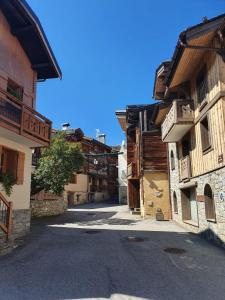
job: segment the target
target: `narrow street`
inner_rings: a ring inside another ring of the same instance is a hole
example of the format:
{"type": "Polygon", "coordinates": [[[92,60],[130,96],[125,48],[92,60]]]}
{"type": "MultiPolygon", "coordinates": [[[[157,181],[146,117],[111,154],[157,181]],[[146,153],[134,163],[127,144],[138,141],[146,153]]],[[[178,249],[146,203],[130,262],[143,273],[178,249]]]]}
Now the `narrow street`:
{"type": "Polygon", "coordinates": [[[216,247],[196,236],[188,233],[180,227],[171,222],[159,222],[151,220],[141,220],[139,216],[130,216],[126,206],[118,206],[111,204],[89,204],[70,209],[62,216],[33,221],[32,231],[26,245],[18,247],[12,254],[0,258],[0,289],[1,293],[0,299],[84,299],[152,299],[156,300],[165,299],[212,299],[223,300],[225,293],[225,254],[223,250],[216,247]],[[177,254],[165,252],[165,248],[183,248],[184,252],[177,254]]]}

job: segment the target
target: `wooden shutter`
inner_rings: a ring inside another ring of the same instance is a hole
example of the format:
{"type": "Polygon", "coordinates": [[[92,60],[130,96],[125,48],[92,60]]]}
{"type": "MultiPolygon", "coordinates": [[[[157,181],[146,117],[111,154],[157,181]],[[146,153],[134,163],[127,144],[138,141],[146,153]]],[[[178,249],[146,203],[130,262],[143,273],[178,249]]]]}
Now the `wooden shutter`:
{"type": "Polygon", "coordinates": [[[25,154],[21,152],[18,152],[18,158],[17,173],[17,178],[16,182],[18,185],[22,185],[24,181],[24,166],[25,158],[25,154]]]}
{"type": "Polygon", "coordinates": [[[202,146],[202,150],[204,151],[211,147],[210,138],[209,127],[207,115],[201,122],[200,124],[201,128],[201,134],[202,146]]]}

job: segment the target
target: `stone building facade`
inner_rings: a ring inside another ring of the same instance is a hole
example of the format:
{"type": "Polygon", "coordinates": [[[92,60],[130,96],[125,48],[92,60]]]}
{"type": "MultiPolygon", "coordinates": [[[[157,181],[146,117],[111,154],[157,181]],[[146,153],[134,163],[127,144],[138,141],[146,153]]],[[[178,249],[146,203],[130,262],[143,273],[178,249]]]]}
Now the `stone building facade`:
{"type": "Polygon", "coordinates": [[[154,96],[156,100],[161,100],[168,105],[166,110],[159,116],[162,130],[162,139],[168,146],[170,181],[170,193],[173,219],[195,233],[199,234],[225,245],[225,142],[224,138],[225,132],[225,63],[224,56],[217,50],[224,47],[225,27],[224,14],[191,27],[181,33],[171,61],[163,62],[156,71],[156,76],[154,88],[154,96]]]}
{"type": "Polygon", "coordinates": [[[173,219],[177,222],[191,231],[204,235],[206,238],[215,240],[220,243],[225,243],[225,196],[224,198],[225,190],[225,168],[223,167],[219,169],[197,177],[191,179],[186,186],[188,188],[192,187],[196,189],[196,200],[197,222],[195,223],[187,220],[183,220],[182,211],[182,191],[185,190],[185,185],[180,181],[179,168],[179,161],[177,158],[177,148],[175,143],[169,143],[169,153],[173,151],[175,158],[175,165],[173,170],[171,167],[171,155],[170,158],[170,193],[172,207],[172,211],[173,219]],[[213,196],[215,208],[216,219],[211,221],[206,219],[206,207],[205,202],[203,197],[205,188],[209,184],[213,192],[213,196]]]}

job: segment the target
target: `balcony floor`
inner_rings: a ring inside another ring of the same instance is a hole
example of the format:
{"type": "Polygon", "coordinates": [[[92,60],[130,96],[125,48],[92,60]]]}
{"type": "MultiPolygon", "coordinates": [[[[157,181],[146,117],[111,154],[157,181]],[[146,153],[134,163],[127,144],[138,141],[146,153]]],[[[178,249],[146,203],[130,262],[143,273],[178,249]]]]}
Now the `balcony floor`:
{"type": "Polygon", "coordinates": [[[173,125],[173,126],[170,130],[166,136],[163,140],[163,142],[168,142],[166,143],[176,142],[180,141],[185,134],[193,127],[193,122],[192,122],[188,124],[177,124],[173,125]]]}
{"type": "Polygon", "coordinates": [[[44,145],[42,144],[41,144],[31,139],[25,137],[19,134],[5,128],[0,126],[0,137],[2,137],[16,143],[21,144],[30,148],[40,147],[44,145]]]}

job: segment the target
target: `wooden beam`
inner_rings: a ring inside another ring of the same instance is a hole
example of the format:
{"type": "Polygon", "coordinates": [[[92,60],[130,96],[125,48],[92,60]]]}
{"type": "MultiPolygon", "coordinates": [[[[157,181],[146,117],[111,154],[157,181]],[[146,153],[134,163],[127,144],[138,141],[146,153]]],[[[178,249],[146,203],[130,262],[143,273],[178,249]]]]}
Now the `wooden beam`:
{"type": "Polygon", "coordinates": [[[31,25],[26,25],[26,26],[15,28],[14,27],[11,31],[13,35],[17,36],[17,37],[22,35],[24,33],[28,32],[33,29],[33,26],[31,25]]]}
{"type": "Polygon", "coordinates": [[[43,68],[51,66],[51,64],[49,63],[39,63],[41,64],[36,64],[32,65],[32,68],[36,70],[37,69],[43,68]]]}

